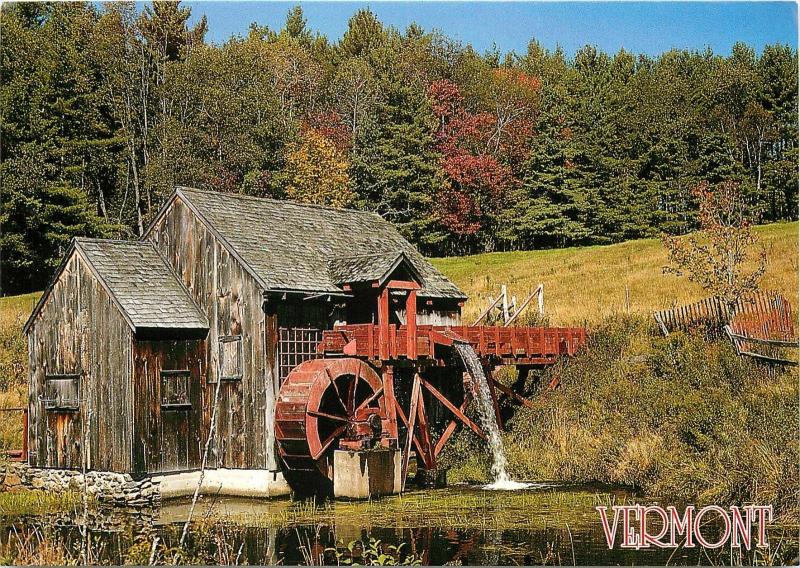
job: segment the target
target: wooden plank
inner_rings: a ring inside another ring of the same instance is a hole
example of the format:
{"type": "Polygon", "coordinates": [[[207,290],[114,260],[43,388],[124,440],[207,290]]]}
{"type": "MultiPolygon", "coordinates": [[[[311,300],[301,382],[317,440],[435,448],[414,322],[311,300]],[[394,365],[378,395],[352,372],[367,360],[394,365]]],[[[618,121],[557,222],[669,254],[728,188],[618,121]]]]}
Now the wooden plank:
{"type": "Polygon", "coordinates": [[[406,350],[408,359],[413,360],[417,360],[417,292],[415,288],[409,291],[406,303],[406,319],[407,343],[406,350]]]}
{"type": "Polygon", "coordinates": [[[388,360],[390,351],[389,346],[389,288],[384,288],[379,295],[378,304],[378,317],[379,339],[379,357],[383,360],[388,360]]]}
{"type": "Polygon", "coordinates": [[[396,402],[394,387],[394,366],[388,365],[383,368],[382,376],[383,382],[384,402],[388,423],[388,433],[391,438],[397,440],[398,438],[398,432],[396,402]]]}
{"type": "MultiPolygon", "coordinates": [[[[406,428],[408,430],[410,425],[409,421],[399,403],[395,399],[395,407],[396,413],[398,417],[406,428]]],[[[423,446],[419,438],[415,433],[413,437],[413,442],[419,452],[423,452],[423,446]]]]}
{"type": "Polygon", "coordinates": [[[433,447],[431,441],[431,437],[427,415],[425,407],[425,400],[420,391],[417,407],[417,418],[418,424],[417,428],[419,432],[419,439],[423,446],[423,451],[421,456],[426,469],[431,470],[435,469],[436,463],[433,447]]]}
{"type": "Polygon", "coordinates": [[[535,404],[527,398],[523,397],[514,391],[510,388],[497,381],[492,378],[490,382],[496,389],[511,397],[518,402],[523,405],[527,407],[532,409],[536,408],[535,404]]]}
{"type": "Polygon", "coordinates": [[[402,457],[402,466],[401,470],[402,486],[404,490],[406,479],[412,442],[415,434],[415,426],[418,412],[417,409],[421,395],[421,378],[419,374],[415,372],[411,395],[411,399],[408,418],[408,433],[402,457]]]}
{"type": "MultiPolygon", "coordinates": [[[[458,419],[451,419],[443,433],[435,445],[434,452],[434,456],[438,457],[447,442],[454,432],[458,424],[458,419]]],[[[468,393],[465,393],[465,397],[464,401],[459,408],[459,410],[463,415],[471,399],[468,393]]]]}
{"type": "Polygon", "coordinates": [[[494,409],[496,420],[498,425],[501,430],[504,429],[504,422],[502,418],[499,406],[498,398],[494,386],[496,381],[493,379],[491,370],[485,367],[484,371],[492,400],[492,404],[494,409]]]}

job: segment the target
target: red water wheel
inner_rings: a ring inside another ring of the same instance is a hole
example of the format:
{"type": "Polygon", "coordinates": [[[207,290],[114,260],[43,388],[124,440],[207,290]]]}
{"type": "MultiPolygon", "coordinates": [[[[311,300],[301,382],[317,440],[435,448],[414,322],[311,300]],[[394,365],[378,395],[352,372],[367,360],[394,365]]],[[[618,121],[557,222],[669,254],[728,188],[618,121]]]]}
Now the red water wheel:
{"type": "Polygon", "coordinates": [[[275,425],[280,454],[287,468],[292,471],[317,470],[327,477],[332,478],[332,451],[339,447],[339,440],[379,439],[385,430],[386,412],[381,379],[373,368],[362,360],[351,358],[309,360],[294,368],[281,386],[276,404],[275,425]]]}

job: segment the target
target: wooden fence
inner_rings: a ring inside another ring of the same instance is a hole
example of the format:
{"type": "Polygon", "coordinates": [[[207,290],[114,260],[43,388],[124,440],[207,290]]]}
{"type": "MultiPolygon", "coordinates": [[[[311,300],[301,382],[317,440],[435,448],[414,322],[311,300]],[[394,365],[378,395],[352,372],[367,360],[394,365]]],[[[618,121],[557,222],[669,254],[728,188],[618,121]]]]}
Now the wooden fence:
{"type": "Polygon", "coordinates": [[[740,298],[732,308],[719,298],[708,298],[692,304],[654,312],[653,316],[664,336],[676,330],[687,331],[702,329],[716,333],[723,332],[732,342],[738,354],[769,362],[788,365],[797,365],[798,341],[794,316],[791,305],[782,295],[776,292],[767,291],[740,298]],[[787,357],[787,349],[791,352],[791,357],[787,357]]]}
{"type": "Polygon", "coordinates": [[[719,298],[714,297],[704,299],[695,303],[654,312],[653,316],[664,336],[675,331],[691,331],[701,328],[716,330],[721,330],[730,320],[729,310],[725,302],[719,298]]]}

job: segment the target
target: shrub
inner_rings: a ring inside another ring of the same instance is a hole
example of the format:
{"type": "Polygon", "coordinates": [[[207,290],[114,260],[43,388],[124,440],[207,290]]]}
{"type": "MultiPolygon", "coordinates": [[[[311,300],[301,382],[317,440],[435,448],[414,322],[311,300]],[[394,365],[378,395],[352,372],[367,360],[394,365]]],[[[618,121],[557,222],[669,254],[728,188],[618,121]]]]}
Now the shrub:
{"type": "MultiPolygon", "coordinates": [[[[519,478],[619,484],[654,495],[717,503],[756,502],[773,505],[777,514],[787,517],[797,511],[798,479],[798,384],[796,371],[774,371],[738,356],[725,340],[708,341],[701,336],[675,333],[663,338],[645,316],[617,316],[604,320],[591,336],[585,350],[575,358],[564,362],[527,381],[528,395],[543,397],[535,409],[518,407],[505,435],[510,471],[519,478]],[[540,390],[558,372],[562,386],[552,393],[540,390]]],[[[474,453],[482,450],[462,441],[447,449],[446,463],[460,464],[457,475],[474,468],[474,453]]]]}

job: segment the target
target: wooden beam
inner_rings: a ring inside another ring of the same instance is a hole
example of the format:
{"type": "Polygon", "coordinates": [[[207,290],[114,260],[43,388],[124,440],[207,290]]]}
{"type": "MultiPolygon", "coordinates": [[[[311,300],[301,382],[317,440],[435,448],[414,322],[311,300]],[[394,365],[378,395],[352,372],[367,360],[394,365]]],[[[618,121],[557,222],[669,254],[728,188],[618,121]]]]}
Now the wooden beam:
{"type": "Polygon", "coordinates": [[[516,401],[525,406],[532,409],[536,408],[535,404],[528,399],[523,397],[514,391],[510,388],[496,381],[492,378],[489,382],[495,388],[505,394],[515,399],[516,401]]]}
{"type": "Polygon", "coordinates": [[[421,379],[420,375],[415,373],[412,389],[410,406],[409,410],[408,431],[404,452],[402,458],[402,465],[401,472],[402,484],[403,491],[405,487],[412,442],[414,438],[414,430],[418,412],[417,409],[421,394],[421,388],[420,383],[421,379]]]}
{"type": "Polygon", "coordinates": [[[430,435],[429,426],[425,409],[424,398],[421,391],[417,406],[418,430],[420,434],[420,440],[425,448],[422,457],[426,470],[434,470],[436,465],[435,457],[430,435]]]}
{"type": "Polygon", "coordinates": [[[481,313],[481,314],[472,324],[472,326],[477,326],[489,313],[502,299],[503,297],[501,294],[485,311],[481,313]]]}
{"type": "MultiPolygon", "coordinates": [[[[401,421],[408,430],[409,425],[409,421],[404,412],[397,401],[395,401],[396,410],[397,416],[401,421]]],[[[418,451],[423,452],[422,445],[417,435],[415,434],[413,438],[414,445],[416,446],[418,451]]]]}
{"type": "MultiPolygon", "coordinates": [[[[528,305],[533,298],[535,296],[539,295],[541,290],[543,289],[543,285],[541,283],[534,292],[532,292],[510,318],[504,323],[504,327],[508,327],[522,312],[528,305]]],[[[540,312],[541,310],[541,301],[540,303],[540,312]]]]}
{"type": "Polygon", "coordinates": [[[406,306],[407,338],[407,345],[406,349],[408,359],[413,360],[417,359],[417,290],[410,290],[407,297],[406,306]]]}
{"type": "Polygon", "coordinates": [[[448,409],[475,433],[484,439],[488,438],[487,437],[480,427],[467,417],[462,410],[458,408],[439,391],[429,383],[422,378],[422,385],[448,409]]]}
{"type": "Polygon", "coordinates": [[[420,284],[412,281],[390,280],[385,284],[385,288],[389,288],[395,290],[417,290],[421,289],[420,284]]]}
{"type": "MultiPolygon", "coordinates": [[[[457,419],[452,419],[435,445],[434,452],[434,456],[438,457],[446,443],[455,431],[458,421],[457,419]]],[[[471,399],[467,393],[465,393],[465,398],[459,409],[463,414],[471,399]]]]}
{"type": "Polygon", "coordinates": [[[389,359],[389,289],[384,287],[379,296],[378,305],[379,348],[379,358],[385,361],[389,359]]]}
{"type": "Polygon", "coordinates": [[[484,373],[487,378],[487,382],[492,400],[493,406],[498,427],[502,430],[504,429],[504,423],[500,411],[498,398],[495,389],[496,382],[493,377],[490,369],[484,367],[484,373]]]}
{"type": "Polygon", "coordinates": [[[398,440],[398,431],[397,420],[396,401],[394,389],[394,377],[393,366],[389,365],[383,369],[383,381],[384,401],[388,423],[388,432],[390,437],[395,440],[398,440]]]}

